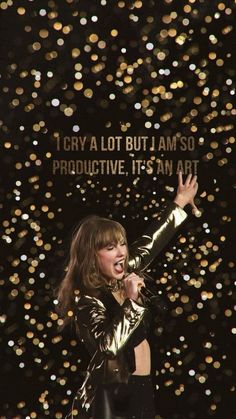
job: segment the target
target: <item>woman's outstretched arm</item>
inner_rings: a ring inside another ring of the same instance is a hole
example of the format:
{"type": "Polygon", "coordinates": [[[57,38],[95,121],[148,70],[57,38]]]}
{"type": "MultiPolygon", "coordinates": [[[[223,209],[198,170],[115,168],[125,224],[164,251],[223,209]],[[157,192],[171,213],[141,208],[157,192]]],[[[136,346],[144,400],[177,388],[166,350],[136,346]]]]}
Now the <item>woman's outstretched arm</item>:
{"type": "Polygon", "coordinates": [[[188,175],[188,176],[184,184],[181,171],[178,175],[178,187],[176,196],[173,202],[168,205],[168,206],[155,221],[154,220],[147,229],[129,248],[130,253],[129,266],[129,271],[141,271],[147,268],[148,266],[168,243],[170,241],[187,217],[187,213],[182,209],[188,204],[192,205],[193,210],[197,211],[197,208],[194,203],[194,198],[197,192],[198,187],[197,180],[197,176],[188,175]]]}

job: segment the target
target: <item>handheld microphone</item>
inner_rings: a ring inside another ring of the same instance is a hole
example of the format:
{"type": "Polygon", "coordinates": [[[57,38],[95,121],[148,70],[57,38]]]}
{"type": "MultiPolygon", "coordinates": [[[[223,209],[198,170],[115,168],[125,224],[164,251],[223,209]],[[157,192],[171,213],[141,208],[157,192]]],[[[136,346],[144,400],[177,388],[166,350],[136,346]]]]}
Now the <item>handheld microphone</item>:
{"type": "Polygon", "coordinates": [[[164,299],[159,295],[151,291],[149,288],[145,287],[141,287],[140,291],[141,296],[143,296],[147,305],[154,308],[159,312],[161,312],[163,313],[168,311],[168,307],[164,299]]]}
{"type": "MultiPolygon", "coordinates": [[[[164,298],[159,295],[154,291],[151,290],[150,287],[146,286],[142,286],[139,290],[139,292],[145,303],[145,304],[151,308],[154,308],[158,313],[163,314],[167,312],[168,310],[168,306],[164,298]]],[[[145,282],[154,282],[154,280],[145,273],[143,273],[132,271],[135,272],[138,276],[142,277],[148,281],[145,282]]],[[[126,278],[130,273],[131,272],[126,272],[126,273],[123,278],[126,278]]]]}

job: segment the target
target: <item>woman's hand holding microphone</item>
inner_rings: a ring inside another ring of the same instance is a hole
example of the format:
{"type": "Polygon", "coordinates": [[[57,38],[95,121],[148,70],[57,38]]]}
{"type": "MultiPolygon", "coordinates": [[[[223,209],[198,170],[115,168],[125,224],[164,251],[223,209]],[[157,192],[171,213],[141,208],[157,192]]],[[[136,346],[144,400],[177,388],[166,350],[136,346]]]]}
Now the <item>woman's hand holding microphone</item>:
{"type": "Polygon", "coordinates": [[[137,301],[139,297],[139,292],[142,287],[145,287],[144,280],[144,279],[136,274],[136,273],[133,272],[129,274],[123,279],[124,288],[127,298],[137,301]]]}

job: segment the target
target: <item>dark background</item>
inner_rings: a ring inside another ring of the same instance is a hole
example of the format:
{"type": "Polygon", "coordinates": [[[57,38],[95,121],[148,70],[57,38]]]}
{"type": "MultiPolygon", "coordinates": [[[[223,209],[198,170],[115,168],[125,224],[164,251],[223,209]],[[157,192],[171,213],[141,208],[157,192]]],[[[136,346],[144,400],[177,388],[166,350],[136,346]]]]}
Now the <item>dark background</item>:
{"type": "Polygon", "coordinates": [[[235,67],[233,58],[234,6],[231,1],[130,1],[20,1],[1,2],[0,98],[1,118],[1,268],[0,285],[1,367],[0,418],[63,418],[68,410],[74,393],[81,382],[88,358],[72,330],[58,331],[60,321],[55,313],[54,291],[63,276],[72,229],[83,216],[93,213],[114,218],[126,227],[130,243],[148,225],[163,203],[173,199],[177,180],[176,175],[149,175],[144,170],[141,176],[52,174],[52,159],[150,159],[153,155],[157,158],[198,160],[199,193],[196,202],[202,213],[200,219],[190,215],[181,231],[151,266],[151,274],[171,309],[161,325],[157,320],[153,332],[153,361],[158,419],[232,419],[236,417],[234,364],[235,354],[235,278],[235,186],[234,123],[235,67]],[[197,145],[193,152],[162,152],[138,151],[129,156],[127,152],[56,152],[56,138],[73,135],[92,136],[138,135],[155,136],[194,136],[197,145]]]}

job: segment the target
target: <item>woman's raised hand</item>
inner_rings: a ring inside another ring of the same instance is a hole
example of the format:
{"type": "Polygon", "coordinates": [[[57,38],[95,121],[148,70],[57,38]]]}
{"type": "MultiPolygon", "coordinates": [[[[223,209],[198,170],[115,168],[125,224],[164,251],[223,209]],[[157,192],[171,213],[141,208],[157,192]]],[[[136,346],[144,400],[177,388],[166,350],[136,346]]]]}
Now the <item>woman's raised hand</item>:
{"type": "Polygon", "coordinates": [[[125,292],[127,297],[133,299],[133,300],[137,300],[139,295],[139,291],[144,285],[145,287],[144,280],[144,279],[136,274],[137,273],[132,272],[124,278],[123,283],[124,281],[124,286],[125,292]]]}
{"type": "Polygon", "coordinates": [[[196,175],[192,176],[192,173],[188,175],[186,180],[184,184],[182,174],[181,170],[178,174],[178,185],[176,197],[175,196],[174,202],[183,208],[189,203],[192,207],[192,212],[196,215],[200,212],[196,206],[194,202],[194,199],[198,189],[197,177],[196,175]]]}

